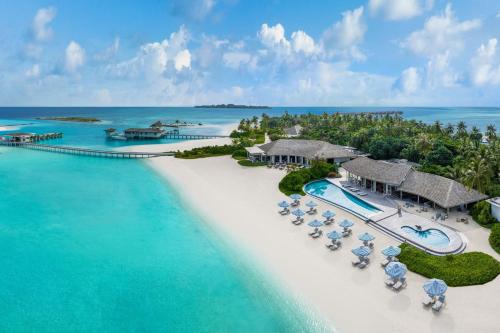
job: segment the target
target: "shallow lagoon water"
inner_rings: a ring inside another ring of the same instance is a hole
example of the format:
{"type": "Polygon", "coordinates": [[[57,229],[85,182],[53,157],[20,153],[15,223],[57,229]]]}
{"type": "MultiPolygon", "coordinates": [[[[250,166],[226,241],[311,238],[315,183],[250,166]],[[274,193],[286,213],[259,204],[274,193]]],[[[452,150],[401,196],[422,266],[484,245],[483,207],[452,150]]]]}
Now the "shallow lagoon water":
{"type": "Polygon", "coordinates": [[[177,194],[142,162],[134,160],[117,160],[65,155],[0,147],[0,252],[0,286],[1,311],[0,331],[71,332],[222,332],[318,331],[325,329],[287,296],[276,288],[273,282],[261,273],[251,261],[227,243],[184,203],[177,194]]]}

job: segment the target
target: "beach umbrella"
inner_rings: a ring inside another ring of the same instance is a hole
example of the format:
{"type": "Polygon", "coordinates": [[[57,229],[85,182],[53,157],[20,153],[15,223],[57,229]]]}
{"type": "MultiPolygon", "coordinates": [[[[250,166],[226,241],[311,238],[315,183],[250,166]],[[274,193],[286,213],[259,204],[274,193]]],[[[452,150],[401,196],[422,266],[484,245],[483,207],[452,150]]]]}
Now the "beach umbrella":
{"type": "Polygon", "coordinates": [[[289,197],[293,200],[297,201],[301,199],[303,197],[299,194],[295,193],[293,195],[292,193],[289,197]]]}
{"type": "Polygon", "coordinates": [[[355,255],[359,257],[365,257],[369,255],[370,255],[371,251],[369,247],[364,246],[360,246],[360,247],[355,248],[350,251],[355,255]]]}
{"type": "Polygon", "coordinates": [[[387,275],[394,279],[404,277],[407,271],[407,268],[405,264],[398,262],[391,262],[385,267],[385,271],[387,275]]]}
{"type": "Polygon", "coordinates": [[[328,219],[332,218],[336,215],[335,213],[330,211],[331,210],[329,210],[325,211],[322,215],[324,218],[328,219]]]}
{"type": "Polygon", "coordinates": [[[364,233],[360,235],[359,235],[358,239],[364,242],[367,242],[375,239],[375,237],[370,234],[366,232],[364,233]]]}
{"type": "Polygon", "coordinates": [[[335,230],[333,231],[328,234],[327,235],[328,238],[333,240],[337,240],[343,238],[343,235],[335,230]]]}
{"type": "Polygon", "coordinates": [[[348,228],[354,225],[354,223],[346,219],[345,219],[339,223],[339,226],[344,228],[348,228]]]}
{"type": "Polygon", "coordinates": [[[394,257],[400,254],[401,253],[401,249],[398,247],[392,246],[390,246],[385,248],[381,251],[384,256],[389,257],[394,257]]]}
{"type": "Polygon", "coordinates": [[[314,202],[312,201],[308,201],[310,202],[306,203],[306,207],[307,206],[311,208],[313,208],[317,206],[318,205],[314,202]]]}
{"type": "Polygon", "coordinates": [[[300,209],[297,209],[291,212],[293,213],[290,213],[298,217],[301,217],[305,215],[305,212],[300,209]]]}
{"type": "Polygon", "coordinates": [[[282,201],[278,203],[278,206],[282,208],[288,208],[290,206],[288,202],[284,201],[282,201]]]}
{"type": "Polygon", "coordinates": [[[323,222],[320,221],[316,219],[312,221],[307,224],[312,227],[318,228],[324,225],[323,222]]]}
{"type": "Polygon", "coordinates": [[[437,279],[432,279],[423,284],[423,288],[428,295],[432,297],[437,296],[443,295],[446,291],[447,289],[447,285],[443,280],[437,279]]]}

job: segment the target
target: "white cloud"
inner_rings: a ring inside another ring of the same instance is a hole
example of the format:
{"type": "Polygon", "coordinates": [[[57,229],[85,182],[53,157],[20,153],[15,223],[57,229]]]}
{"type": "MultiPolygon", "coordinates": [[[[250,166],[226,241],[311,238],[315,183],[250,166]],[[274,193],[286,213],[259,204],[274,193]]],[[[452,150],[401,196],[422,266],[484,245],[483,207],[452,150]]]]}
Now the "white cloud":
{"type": "Polygon", "coordinates": [[[216,4],[216,0],[173,0],[172,14],[183,17],[187,19],[196,20],[201,20],[205,18],[212,11],[216,4]]]}
{"type": "Polygon", "coordinates": [[[426,84],[429,88],[433,88],[442,87],[448,88],[456,86],[459,82],[462,76],[454,70],[450,63],[450,52],[446,50],[446,52],[432,56],[428,61],[426,67],[426,84]]]}
{"type": "Polygon", "coordinates": [[[314,39],[308,35],[308,34],[301,30],[292,33],[291,38],[293,48],[295,52],[302,52],[307,55],[314,54],[318,52],[319,52],[318,48],[315,44],[314,39]]]}
{"type": "Polygon", "coordinates": [[[476,29],[480,27],[481,23],[479,19],[459,21],[455,17],[450,4],[445,7],[445,12],[440,15],[430,17],[425,23],[423,29],[411,33],[402,45],[419,55],[430,56],[443,53],[447,51],[453,51],[463,49],[463,44],[462,35],[467,32],[476,29]]]}
{"type": "Polygon", "coordinates": [[[143,75],[151,79],[162,75],[168,70],[169,66],[177,71],[191,68],[191,53],[187,48],[187,44],[190,37],[186,28],[182,25],[178,31],[171,34],[169,38],[159,42],[148,43],[141,46],[139,51],[135,57],[125,61],[107,66],[108,72],[119,77],[135,77],[143,75]]]}
{"type": "Polygon", "coordinates": [[[252,57],[249,53],[237,51],[233,51],[235,52],[227,52],[223,54],[223,61],[226,66],[233,69],[237,69],[241,66],[245,64],[247,64],[251,61],[252,57]]]}
{"type": "Polygon", "coordinates": [[[39,64],[34,64],[32,67],[25,72],[25,76],[29,78],[35,78],[39,77],[41,72],[39,64]]]}
{"type": "Polygon", "coordinates": [[[107,61],[114,57],[118,52],[120,47],[120,38],[116,37],[111,45],[107,48],[101,52],[95,55],[94,58],[99,61],[107,61]]]}
{"type": "Polygon", "coordinates": [[[38,10],[33,20],[32,28],[33,32],[33,36],[36,41],[46,41],[52,38],[53,34],[53,30],[49,25],[56,16],[56,12],[55,8],[51,7],[43,8],[38,10]]]}
{"type": "Polygon", "coordinates": [[[424,9],[430,9],[433,5],[433,1],[413,0],[369,0],[369,7],[372,14],[382,13],[385,18],[389,20],[403,20],[412,18],[416,16],[421,15],[424,9]]]}
{"type": "Polygon", "coordinates": [[[80,67],[84,65],[85,61],[85,51],[79,44],[72,40],[68,45],[65,51],[65,67],[68,72],[74,72],[80,67]]]}
{"type": "Polygon", "coordinates": [[[290,42],[286,39],[285,34],[285,30],[283,26],[279,23],[274,26],[269,26],[265,23],[262,25],[258,35],[262,43],[269,48],[279,51],[283,51],[288,52],[290,48],[290,42]]]}
{"type": "Polygon", "coordinates": [[[191,55],[189,51],[190,50],[184,49],[186,50],[183,50],[178,53],[177,54],[174,59],[174,66],[177,71],[182,71],[184,68],[189,69],[191,68],[191,55]]]}
{"type": "Polygon", "coordinates": [[[322,42],[325,49],[332,55],[341,55],[354,58],[354,59],[361,60],[365,59],[364,54],[359,50],[358,45],[362,40],[366,31],[366,27],[362,19],[364,8],[360,7],[354,10],[342,13],[342,21],[337,22],[325,31],[322,38],[322,42]]]}
{"type": "Polygon", "coordinates": [[[471,79],[474,85],[478,86],[482,86],[490,84],[495,85],[500,84],[500,60],[497,54],[497,44],[498,42],[496,38],[493,38],[488,41],[487,45],[483,44],[477,49],[475,54],[471,61],[471,79]]]}
{"type": "Polygon", "coordinates": [[[110,91],[107,89],[100,89],[95,92],[95,96],[98,103],[98,105],[109,105],[112,103],[112,99],[110,91]]]}
{"type": "Polygon", "coordinates": [[[404,93],[410,94],[416,92],[420,87],[422,79],[417,68],[413,67],[409,67],[403,71],[401,75],[396,84],[399,89],[404,93]]]}

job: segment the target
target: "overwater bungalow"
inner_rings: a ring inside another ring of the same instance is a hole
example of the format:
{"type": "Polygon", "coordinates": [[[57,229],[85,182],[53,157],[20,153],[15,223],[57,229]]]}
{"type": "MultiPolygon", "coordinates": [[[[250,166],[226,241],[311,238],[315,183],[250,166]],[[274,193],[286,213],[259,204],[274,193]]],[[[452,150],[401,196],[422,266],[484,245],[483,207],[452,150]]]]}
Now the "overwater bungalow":
{"type": "Polygon", "coordinates": [[[33,142],[33,137],[37,134],[33,133],[9,133],[7,134],[3,134],[2,137],[3,137],[5,141],[14,142],[24,143],[33,142]]]}
{"type": "Polygon", "coordinates": [[[258,146],[245,148],[247,152],[248,159],[254,162],[287,163],[293,163],[308,166],[311,160],[317,159],[321,159],[325,160],[329,163],[335,163],[339,164],[349,160],[357,156],[353,151],[347,147],[331,144],[327,142],[316,140],[281,139],[258,146]]]}
{"type": "Polygon", "coordinates": [[[160,128],[155,127],[153,128],[130,128],[125,130],[124,132],[124,136],[128,139],[157,139],[161,138],[165,135],[165,131],[164,130],[160,128]]]}
{"type": "Polygon", "coordinates": [[[452,208],[463,206],[486,199],[487,196],[474,190],[469,190],[463,185],[457,181],[440,176],[414,170],[412,166],[408,164],[374,160],[366,157],[359,157],[341,164],[347,172],[347,176],[349,180],[354,180],[362,186],[374,192],[378,192],[390,195],[398,195],[401,199],[405,197],[414,198],[419,204],[424,199],[449,211],[452,208]]]}

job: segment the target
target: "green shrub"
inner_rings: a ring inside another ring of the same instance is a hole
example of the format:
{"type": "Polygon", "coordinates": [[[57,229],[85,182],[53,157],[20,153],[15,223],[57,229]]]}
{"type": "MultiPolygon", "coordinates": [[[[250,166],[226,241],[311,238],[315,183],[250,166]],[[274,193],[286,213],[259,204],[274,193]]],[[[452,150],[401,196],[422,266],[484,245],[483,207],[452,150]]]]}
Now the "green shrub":
{"type": "Polygon", "coordinates": [[[253,162],[249,160],[245,159],[243,160],[239,160],[238,163],[239,165],[247,167],[252,167],[265,166],[268,164],[264,162],[253,162]]]}
{"type": "Polygon", "coordinates": [[[295,171],[293,171],[288,174],[281,180],[279,184],[279,188],[281,192],[287,195],[294,193],[299,193],[304,194],[302,190],[303,186],[307,183],[313,180],[323,178],[327,176],[331,171],[336,171],[338,167],[336,165],[332,165],[320,160],[312,161],[310,168],[302,169],[295,171]]]}
{"type": "Polygon", "coordinates": [[[500,254],[500,223],[496,223],[492,226],[491,231],[489,238],[489,242],[491,246],[496,252],[500,254]]]}
{"type": "Polygon", "coordinates": [[[493,223],[497,222],[495,218],[492,216],[491,211],[491,206],[489,202],[485,201],[482,201],[477,203],[473,206],[471,210],[471,214],[474,220],[482,226],[490,228],[493,224],[493,223]]]}
{"type": "Polygon", "coordinates": [[[232,154],[232,158],[236,159],[237,160],[242,160],[247,158],[247,151],[243,148],[242,148],[235,150],[232,154]]]}
{"type": "Polygon", "coordinates": [[[242,147],[238,145],[224,145],[222,146],[211,146],[196,148],[189,150],[181,152],[180,151],[175,153],[175,157],[178,158],[189,159],[193,159],[211,157],[228,155],[232,155],[236,151],[242,147]]]}
{"type": "Polygon", "coordinates": [[[444,280],[450,286],[463,286],[484,284],[496,278],[500,273],[500,263],[494,258],[487,254],[479,252],[469,252],[456,255],[438,256],[428,254],[408,244],[401,244],[402,253],[398,256],[399,260],[407,266],[409,270],[429,278],[436,278],[444,280]]]}

